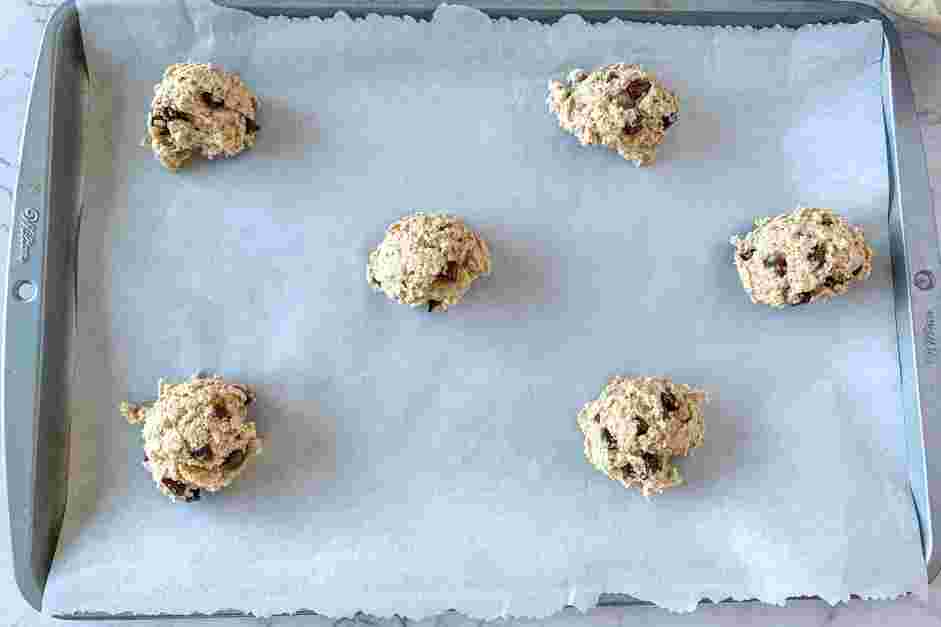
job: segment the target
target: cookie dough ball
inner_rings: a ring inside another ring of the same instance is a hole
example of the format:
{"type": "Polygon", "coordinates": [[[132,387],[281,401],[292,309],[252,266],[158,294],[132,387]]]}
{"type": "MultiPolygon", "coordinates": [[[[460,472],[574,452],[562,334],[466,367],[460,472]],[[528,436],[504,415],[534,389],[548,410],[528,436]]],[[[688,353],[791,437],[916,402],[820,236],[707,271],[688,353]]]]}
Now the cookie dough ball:
{"type": "Polygon", "coordinates": [[[486,242],[460,219],[449,215],[416,213],[401,219],[388,227],[384,240],[369,256],[367,271],[368,282],[377,290],[382,291],[389,297],[403,304],[428,307],[428,311],[445,311],[459,301],[478,277],[489,274],[491,270],[491,257],[486,242]]]}
{"type": "Polygon", "coordinates": [[[706,395],[685,385],[674,383],[668,379],[651,377],[629,378],[617,376],[611,379],[597,399],[584,406],[577,418],[577,425],[584,435],[585,456],[595,468],[627,487],[637,487],[645,497],[660,493],[665,489],[679,485],[683,482],[679,469],[671,463],[673,456],[684,456],[704,442],[704,423],[702,408],[706,395]]]}
{"type": "Polygon", "coordinates": [[[166,69],[162,81],[155,86],[155,94],[149,116],[147,141],[162,165],[174,171],[186,165],[194,155],[200,154],[210,159],[235,156],[254,145],[259,128],[256,122],[258,100],[238,75],[207,64],[173,64],[166,69]]]}
{"type": "Polygon", "coordinates": [[[819,208],[799,208],[792,213],[756,220],[754,230],[743,237],[734,237],[731,242],[735,247],[735,264],[744,287],[754,303],[762,303],[775,307],[801,305],[844,293],[855,283],[865,280],[871,275],[873,251],[865,240],[863,232],[829,209],[819,208]]]}
{"type": "Polygon", "coordinates": [[[575,135],[582,144],[603,144],[639,166],[650,164],[655,160],[657,146],[664,140],[666,130],[678,121],[678,98],[657,81],[655,76],[636,65],[619,63],[604,66],[590,72],[575,69],[565,81],[552,80],[549,84],[549,106],[558,117],[561,128],[575,135]]]}
{"type": "Polygon", "coordinates": [[[246,421],[248,407],[254,400],[254,394],[247,386],[227,383],[218,377],[206,378],[193,377],[189,382],[177,384],[159,382],[159,397],[155,402],[142,405],[122,404],[121,412],[131,424],[143,423],[144,463],[160,490],[174,501],[190,502],[199,499],[201,490],[217,491],[231,484],[245,467],[249,459],[261,451],[261,441],[256,432],[255,423],[246,421]]]}

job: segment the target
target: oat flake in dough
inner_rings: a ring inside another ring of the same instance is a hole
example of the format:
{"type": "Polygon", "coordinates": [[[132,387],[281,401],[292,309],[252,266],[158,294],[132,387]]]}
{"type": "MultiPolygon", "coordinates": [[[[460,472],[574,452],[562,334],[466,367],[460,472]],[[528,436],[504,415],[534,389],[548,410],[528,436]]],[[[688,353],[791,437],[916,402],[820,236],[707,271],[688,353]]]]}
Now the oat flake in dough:
{"type": "Polygon", "coordinates": [[[366,278],[375,289],[383,292],[390,298],[407,305],[427,307],[429,311],[444,311],[460,301],[475,280],[491,272],[491,259],[487,243],[459,218],[443,214],[416,213],[399,220],[388,227],[384,240],[369,256],[366,278]]]}
{"type": "Polygon", "coordinates": [[[158,400],[140,406],[122,402],[121,412],[131,424],[143,423],[144,465],[150,472],[159,489],[174,501],[190,502],[199,499],[201,490],[216,491],[228,486],[242,472],[250,458],[261,452],[261,441],[256,432],[255,422],[246,421],[248,407],[254,400],[254,394],[247,386],[228,383],[217,377],[204,378],[194,377],[189,381],[177,384],[160,382],[158,400]]]}
{"type": "Polygon", "coordinates": [[[589,462],[598,470],[627,487],[637,487],[645,497],[684,483],[680,471],[672,462],[673,456],[684,456],[704,442],[704,422],[702,407],[705,401],[705,393],[662,377],[646,377],[630,378],[617,376],[608,381],[599,398],[586,404],[577,417],[577,425],[584,435],[584,452],[589,462]]]}
{"type": "Polygon", "coordinates": [[[664,140],[666,130],[678,121],[679,99],[661,84],[653,74],[636,65],[618,63],[601,67],[589,73],[582,70],[573,70],[565,81],[550,80],[548,103],[551,109],[558,117],[560,127],[576,136],[581,144],[602,144],[616,151],[627,160],[633,161],[637,166],[647,165],[654,162],[658,145],[664,140]]]}
{"type": "Polygon", "coordinates": [[[238,75],[207,64],[171,64],[165,71],[162,81],[155,86],[155,93],[148,119],[148,134],[145,139],[163,166],[174,171],[186,165],[194,155],[202,155],[210,159],[234,156],[254,146],[259,128],[256,122],[258,102],[256,97],[238,75]]]}
{"type": "Polygon", "coordinates": [[[732,243],[735,248],[735,264],[744,288],[750,295],[752,301],[776,307],[806,304],[847,292],[852,285],[868,278],[872,270],[873,251],[866,241],[861,228],[851,225],[843,218],[829,209],[821,208],[798,208],[793,212],[775,217],[756,220],[754,230],[743,237],[732,237],[732,243]]]}

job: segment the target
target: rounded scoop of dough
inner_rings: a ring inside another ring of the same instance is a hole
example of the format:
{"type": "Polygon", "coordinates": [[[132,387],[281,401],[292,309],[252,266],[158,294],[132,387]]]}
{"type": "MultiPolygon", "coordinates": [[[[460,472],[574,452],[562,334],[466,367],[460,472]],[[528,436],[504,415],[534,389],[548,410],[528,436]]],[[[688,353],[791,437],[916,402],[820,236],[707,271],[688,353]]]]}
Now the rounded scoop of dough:
{"type": "Polygon", "coordinates": [[[702,407],[705,401],[705,393],[661,377],[645,377],[631,378],[616,376],[607,383],[599,398],[586,404],[577,417],[577,425],[584,435],[584,448],[587,459],[595,468],[626,487],[637,487],[646,498],[683,483],[680,471],[672,462],[673,456],[684,456],[704,442],[704,422],[702,407]]]}
{"type": "Polygon", "coordinates": [[[162,81],[155,86],[155,93],[148,119],[148,134],[146,140],[163,166],[174,171],[186,165],[194,155],[200,154],[210,159],[235,156],[254,145],[259,128],[256,122],[258,99],[237,74],[206,64],[183,64],[171,64],[165,71],[162,81]]]}
{"type": "Polygon", "coordinates": [[[677,97],[660,83],[653,74],[636,65],[617,63],[600,67],[590,72],[574,69],[565,81],[550,80],[548,103],[550,108],[558,117],[560,127],[576,136],[582,145],[601,144],[615,150],[627,160],[633,161],[637,166],[647,165],[654,162],[658,145],[663,141],[667,130],[677,122],[679,113],[679,102],[677,97]]]}
{"type": "Polygon", "coordinates": [[[772,218],[755,220],[755,229],[743,237],[734,237],[731,242],[735,248],[735,264],[744,288],[750,295],[752,302],[778,307],[802,305],[847,292],[852,284],[868,279],[872,270],[873,249],[866,242],[862,229],[851,225],[843,218],[828,208],[799,208],[792,212],[772,218]]]}
{"type": "Polygon", "coordinates": [[[246,421],[248,407],[254,400],[254,394],[247,386],[227,383],[218,377],[204,378],[194,377],[190,381],[177,384],[160,382],[159,397],[155,402],[142,405],[122,404],[121,413],[132,423],[143,423],[145,466],[150,472],[159,489],[173,500],[189,502],[200,499],[200,490],[216,491],[231,484],[242,471],[251,457],[261,452],[261,441],[256,432],[255,423],[246,421]]]}
{"type": "Polygon", "coordinates": [[[372,286],[398,302],[412,306],[425,306],[430,311],[445,311],[460,300],[478,277],[489,274],[491,270],[491,259],[487,243],[459,218],[443,214],[416,213],[399,220],[388,227],[384,240],[369,256],[367,268],[367,279],[372,286]]]}

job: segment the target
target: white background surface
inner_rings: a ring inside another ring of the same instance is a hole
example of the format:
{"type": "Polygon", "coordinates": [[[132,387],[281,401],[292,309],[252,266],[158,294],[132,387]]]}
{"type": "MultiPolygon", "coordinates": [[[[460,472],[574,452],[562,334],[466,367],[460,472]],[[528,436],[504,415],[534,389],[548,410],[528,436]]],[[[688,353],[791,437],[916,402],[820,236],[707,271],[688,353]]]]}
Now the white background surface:
{"type": "MultiPolygon", "coordinates": [[[[661,610],[647,608],[596,610],[586,617],[575,613],[564,613],[547,622],[564,626],[613,624],[638,625],[735,625],[739,624],[840,625],[896,624],[901,625],[941,625],[941,587],[933,587],[938,592],[924,591],[919,597],[890,602],[857,602],[831,609],[821,602],[797,602],[786,608],[759,606],[737,606],[703,608],[691,615],[671,615],[661,610]]],[[[13,0],[0,6],[0,32],[5,43],[0,60],[0,114],[3,122],[0,126],[0,202],[7,208],[0,211],[0,234],[7,231],[10,191],[15,183],[19,136],[24,115],[34,57],[39,41],[42,25],[52,8],[45,3],[27,0],[13,0]]],[[[941,45],[926,35],[906,34],[905,42],[934,185],[941,179],[941,45]]],[[[4,546],[0,555],[0,624],[38,625],[54,623],[51,619],[37,616],[21,599],[13,582],[8,548],[4,546]]],[[[213,624],[246,624],[322,625],[331,622],[312,618],[213,621],[213,624]]],[[[0,535],[8,539],[7,517],[0,517],[0,535]]],[[[440,620],[448,624],[463,623],[459,616],[448,616],[440,620]]],[[[941,194],[935,192],[935,206],[941,206],[941,194]]],[[[0,484],[0,500],[5,500],[3,493],[6,484],[0,484]]],[[[192,626],[192,620],[179,623],[192,626]]]]}

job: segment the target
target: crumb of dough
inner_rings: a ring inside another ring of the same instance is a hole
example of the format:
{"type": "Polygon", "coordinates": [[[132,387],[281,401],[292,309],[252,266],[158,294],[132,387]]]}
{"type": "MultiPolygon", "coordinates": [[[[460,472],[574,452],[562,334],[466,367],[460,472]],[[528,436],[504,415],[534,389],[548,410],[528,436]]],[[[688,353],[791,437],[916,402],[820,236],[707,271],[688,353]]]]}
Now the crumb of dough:
{"type": "Polygon", "coordinates": [[[190,381],[176,384],[160,382],[158,400],[142,404],[121,403],[120,411],[132,425],[143,423],[144,465],[150,472],[158,488],[173,501],[191,502],[200,499],[200,490],[217,491],[231,484],[246,466],[249,459],[261,452],[262,442],[257,433],[255,423],[246,421],[248,407],[254,400],[254,393],[245,385],[228,383],[218,377],[201,378],[195,375],[190,381]]]}
{"type": "Polygon", "coordinates": [[[369,256],[367,267],[367,280],[374,288],[400,303],[416,307],[426,307],[428,311],[443,312],[460,301],[475,280],[491,272],[491,259],[487,243],[459,218],[450,215],[415,213],[399,220],[388,227],[384,240],[369,256]]]}
{"type": "Polygon", "coordinates": [[[745,236],[732,238],[731,242],[735,249],[735,264],[743,286],[753,303],[761,303],[775,307],[803,305],[847,292],[852,285],[863,281],[871,275],[874,252],[865,239],[862,229],[848,223],[845,219],[828,208],[799,208],[792,212],[772,218],[755,219],[755,228],[745,236]]]}
{"type": "Polygon", "coordinates": [[[673,463],[673,456],[684,456],[704,442],[704,422],[702,407],[705,401],[705,393],[662,377],[642,377],[632,378],[616,376],[609,381],[598,398],[586,404],[577,417],[577,425],[584,435],[584,450],[587,459],[596,469],[629,488],[638,488],[646,498],[683,483],[680,471],[673,463]]]}
{"type": "Polygon", "coordinates": [[[174,171],[188,164],[196,154],[211,159],[234,156],[254,146],[259,128],[256,120],[258,99],[238,75],[208,64],[171,64],[165,71],[161,82],[157,84],[148,119],[148,130],[145,139],[163,166],[174,171]]]}
{"type": "Polygon", "coordinates": [[[580,69],[572,71],[565,81],[553,80],[549,82],[548,106],[558,117],[560,127],[576,136],[582,145],[601,144],[618,152],[623,158],[641,166],[654,163],[658,145],[664,140],[665,132],[677,122],[679,114],[679,102],[677,96],[665,88],[653,74],[636,65],[617,63],[604,66],[589,72],[580,69]]]}

